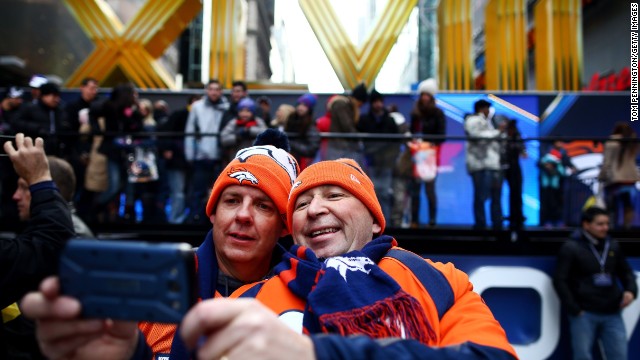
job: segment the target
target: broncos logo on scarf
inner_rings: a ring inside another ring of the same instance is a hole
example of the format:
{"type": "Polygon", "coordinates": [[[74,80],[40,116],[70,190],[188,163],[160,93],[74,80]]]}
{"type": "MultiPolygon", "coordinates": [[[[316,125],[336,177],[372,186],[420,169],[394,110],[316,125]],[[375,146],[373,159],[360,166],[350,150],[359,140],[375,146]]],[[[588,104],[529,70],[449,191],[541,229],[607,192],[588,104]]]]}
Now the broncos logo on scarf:
{"type": "Polygon", "coordinates": [[[375,265],[371,259],[364,257],[345,257],[338,256],[325,260],[326,267],[337,269],[339,273],[344,279],[346,283],[347,280],[346,277],[347,270],[352,271],[360,271],[367,274],[372,270],[366,270],[364,265],[375,265]]]}

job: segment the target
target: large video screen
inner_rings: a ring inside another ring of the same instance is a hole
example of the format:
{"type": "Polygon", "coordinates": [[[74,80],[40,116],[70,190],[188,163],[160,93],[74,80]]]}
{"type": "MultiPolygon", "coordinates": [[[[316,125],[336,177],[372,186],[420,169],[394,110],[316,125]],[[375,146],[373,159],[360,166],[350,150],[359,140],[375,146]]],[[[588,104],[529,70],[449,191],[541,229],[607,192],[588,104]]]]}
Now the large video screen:
{"type": "MultiPolygon", "coordinates": [[[[521,158],[520,162],[523,174],[523,213],[526,218],[526,225],[538,225],[540,204],[539,200],[538,173],[537,162],[539,158],[540,145],[537,140],[526,140],[530,138],[538,138],[539,120],[538,107],[538,97],[534,95],[511,95],[507,96],[486,94],[438,94],[437,99],[437,104],[445,113],[447,124],[447,136],[465,136],[464,127],[465,116],[473,112],[473,104],[480,99],[484,99],[492,103],[494,116],[502,116],[516,121],[517,126],[525,143],[527,156],[521,158]]],[[[468,225],[473,223],[473,190],[472,181],[466,169],[465,158],[465,140],[451,140],[444,143],[441,152],[441,159],[436,186],[439,208],[437,221],[439,224],[468,225]]],[[[502,209],[505,217],[509,216],[509,188],[505,182],[502,193],[502,209]]],[[[425,223],[428,216],[425,204],[421,210],[421,222],[425,223]]],[[[423,193],[421,203],[426,204],[423,193]]],[[[489,202],[485,214],[489,214],[489,202]]]]}

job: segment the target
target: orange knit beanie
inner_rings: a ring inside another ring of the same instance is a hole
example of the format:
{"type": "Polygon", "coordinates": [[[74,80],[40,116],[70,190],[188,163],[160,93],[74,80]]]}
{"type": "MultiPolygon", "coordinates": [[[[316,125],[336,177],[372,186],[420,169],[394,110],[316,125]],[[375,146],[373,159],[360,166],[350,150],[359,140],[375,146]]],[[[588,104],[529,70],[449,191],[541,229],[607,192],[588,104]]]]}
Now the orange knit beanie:
{"type": "Polygon", "coordinates": [[[312,188],[323,185],[334,185],[339,186],[346,190],[361,201],[369,210],[381,228],[380,234],[384,231],[386,222],[372,182],[354,159],[341,158],[336,160],[318,162],[304,169],[295,182],[290,192],[287,210],[287,224],[291,225],[292,218],[296,200],[299,195],[312,188]]]}
{"type": "Polygon", "coordinates": [[[288,195],[295,179],[299,172],[299,168],[295,158],[284,150],[270,145],[260,145],[239,150],[235,157],[225,168],[218,177],[213,186],[206,208],[206,216],[211,216],[223,191],[227,186],[234,185],[253,186],[263,191],[275,204],[284,223],[286,224],[286,208],[288,195]]]}

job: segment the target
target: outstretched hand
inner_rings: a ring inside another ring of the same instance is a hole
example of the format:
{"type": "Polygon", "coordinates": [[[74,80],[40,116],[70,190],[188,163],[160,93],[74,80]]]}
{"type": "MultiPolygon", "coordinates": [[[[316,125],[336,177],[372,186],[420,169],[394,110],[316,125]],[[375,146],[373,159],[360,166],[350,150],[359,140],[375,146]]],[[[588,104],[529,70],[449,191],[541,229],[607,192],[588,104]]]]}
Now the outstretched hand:
{"type": "Polygon", "coordinates": [[[21,303],[21,308],[24,315],[36,321],[36,336],[41,350],[49,359],[70,359],[74,360],[87,359],[129,359],[135,350],[139,334],[135,322],[113,321],[109,319],[84,319],[80,318],[81,310],[81,305],[76,299],[61,295],[58,277],[49,277],[42,281],[38,292],[31,292],[24,297],[21,303]]]}
{"type": "Polygon", "coordinates": [[[23,133],[18,133],[15,138],[16,149],[10,141],[5,142],[4,149],[8,155],[18,176],[24,179],[30,185],[45,181],[52,180],[47,159],[44,149],[44,144],[43,139],[39,137],[35,139],[35,144],[31,137],[25,137],[23,133]]]}
{"type": "Polygon", "coordinates": [[[309,337],[294,332],[269,309],[255,299],[220,299],[204,300],[192,308],[182,321],[181,334],[186,345],[192,349],[199,345],[197,352],[198,359],[250,359],[254,358],[269,359],[315,359],[315,355],[312,342],[309,337]]]}

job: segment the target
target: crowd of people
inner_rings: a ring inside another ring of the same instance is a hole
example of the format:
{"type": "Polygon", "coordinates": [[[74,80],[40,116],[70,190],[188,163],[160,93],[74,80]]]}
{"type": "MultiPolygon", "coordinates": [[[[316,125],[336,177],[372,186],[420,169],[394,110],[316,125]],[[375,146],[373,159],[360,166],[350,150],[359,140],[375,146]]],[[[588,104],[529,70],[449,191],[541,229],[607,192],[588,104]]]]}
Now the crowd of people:
{"type": "MultiPolygon", "coordinates": [[[[371,180],[353,159],[341,159],[313,164],[301,172],[296,160],[289,152],[285,136],[275,135],[278,147],[260,142],[239,151],[216,179],[204,210],[213,227],[196,251],[200,302],[191,309],[181,324],[136,323],[103,319],[81,319],[81,305],[74,299],[60,294],[59,281],[55,276],[44,279],[36,292],[37,283],[47,275],[55,273],[50,264],[55,263],[57,247],[51,249],[54,253],[30,270],[17,268],[10,275],[21,277],[21,272],[35,272],[34,280],[7,292],[3,281],[3,305],[9,304],[28,292],[20,304],[21,314],[35,320],[35,334],[40,352],[49,359],[68,358],[148,359],[157,356],[186,359],[197,353],[198,358],[246,358],[347,359],[367,353],[366,358],[422,358],[426,355],[443,358],[464,354],[476,358],[517,358],[503,330],[479,295],[473,291],[466,275],[451,265],[431,262],[398,247],[394,239],[383,234],[386,223],[371,180]],[[277,245],[277,240],[290,232],[296,244],[290,250],[277,245]],[[288,324],[277,315],[299,312],[300,317],[288,324]],[[331,260],[356,265],[347,273],[333,264],[331,260]]],[[[71,216],[52,178],[41,137],[34,141],[20,133],[16,137],[16,149],[10,141],[4,147],[21,178],[25,179],[35,200],[49,202],[32,209],[32,215],[41,217],[40,223],[15,241],[29,241],[26,237],[57,236],[55,244],[62,245],[74,235],[71,216]],[[42,217],[44,209],[54,213],[42,217]]],[[[3,351],[16,351],[17,343],[3,342],[3,351]]]]}
{"type": "MultiPolygon", "coordinates": [[[[298,359],[387,359],[458,358],[481,359],[517,359],[517,355],[507,340],[506,334],[465,274],[452,265],[433,262],[398,247],[397,240],[384,234],[387,223],[372,180],[355,160],[347,158],[317,162],[301,171],[284,134],[274,130],[260,134],[252,146],[240,150],[218,175],[208,196],[204,213],[213,225],[201,245],[194,250],[199,299],[179,324],[174,324],[82,318],[82,303],[60,293],[60,280],[55,276],[57,257],[65,243],[75,235],[71,212],[66,200],[72,182],[53,173],[72,174],[69,166],[55,170],[60,159],[45,156],[43,139],[16,134],[15,142],[7,141],[3,146],[19,178],[28,186],[30,223],[26,230],[15,239],[2,241],[3,266],[0,277],[4,321],[0,327],[0,355],[76,359],[146,359],[167,357],[173,359],[293,358],[298,359]],[[290,233],[294,243],[290,250],[278,244],[278,239],[290,233]],[[26,321],[27,328],[15,329],[26,321]]],[[[590,358],[591,346],[598,335],[608,359],[626,359],[626,338],[620,312],[637,297],[636,279],[617,242],[608,236],[608,212],[597,207],[585,210],[581,227],[562,248],[553,282],[570,315],[574,359],[590,358]]]]}
{"type": "MultiPolygon", "coordinates": [[[[41,76],[34,76],[30,83],[32,100],[24,103],[23,89],[12,87],[4,94],[0,114],[0,135],[8,136],[20,132],[33,137],[40,136],[46,139],[47,154],[65,159],[73,168],[76,179],[73,202],[80,217],[88,224],[122,222],[206,224],[202,211],[210,183],[239,150],[251,144],[256,135],[270,127],[289,133],[291,152],[303,169],[318,161],[347,157],[356,160],[372,179],[385,216],[393,227],[437,226],[438,200],[436,186],[443,145],[447,134],[445,114],[436,104],[438,88],[434,78],[418,83],[416,99],[406,118],[393,104],[385,104],[384,95],[362,83],[346,94],[330,96],[321,115],[317,96],[307,93],[299,97],[294,104],[282,104],[271,114],[271,100],[264,96],[252,100],[244,81],[234,81],[228,97],[223,94],[223,86],[215,79],[206,84],[203,96],[191,95],[183,108],[171,111],[166,102],[138,98],[137,90],[130,84],[117,85],[107,97],[98,97],[99,84],[96,79],[84,78],[78,99],[65,104],[60,101],[60,87],[41,76]],[[421,208],[426,208],[427,220],[421,220],[421,208]],[[331,133],[331,137],[321,139],[320,132],[331,133]]],[[[492,103],[480,99],[464,121],[466,166],[473,188],[473,225],[475,229],[502,229],[507,219],[510,229],[521,230],[526,220],[523,211],[521,158],[527,157],[526,147],[514,120],[491,113],[492,103]],[[502,209],[501,200],[505,181],[509,189],[509,210],[502,209]],[[490,213],[487,220],[484,203],[490,200],[490,213]]],[[[599,178],[612,220],[626,228],[632,225],[637,190],[634,185],[640,178],[634,163],[640,147],[637,142],[607,141],[605,148],[605,158],[599,178]]],[[[563,183],[576,170],[561,142],[557,141],[543,151],[540,161],[540,226],[564,227],[563,183]]],[[[16,182],[7,159],[0,159],[0,217],[11,219],[15,211],[12,197],[16,182]]],[[[612,140],[634,139],[635,134],[629,125],[614,128],[612,140]]]]}
{"type": "MultiPolygon", "coordinates": [[[[15,177],[16,190],[12,196],[27,227],[14,239],[1,239],[0,296],[3,320],[0,330],[0,357],[95,359],[204,358],[386,359],[455,358],[484,359],[513,359],[518,358],[505,333],[465,274],[453,265],[434,262],[400,248],[397,241],[384,233],[390,219],[398,219],[391,188],[425,189],[434,225],[437,199],[430,186],[436,180],[439,148],[445,132],[443,112],[434,105],[434,83],[424,81],[409,123],[399,114],[384,107],[382,95],[361,85],[347,96],[339,95],[329,101],[323,125],[334,133],[414,133],[435,135],[432,139],[401,142],[393,150],[376,140],[352,141],[337,137],[321,142],[312,112],[318,99],[312,94],[301,95],[293,109],[278,109],[273,120],[264,114],[266,98],[256,102],[248,97],[243,83],[236,83],[229,102],[222,94],[220,82],[209,81],[204,99],[190,98],[186,108],[169,114],[166,105],[137,98],[136,89],[127,83],[114,88],[108,100],[93,103],[84,93],[97,94],[97,82],[89,78],[82,86],[77,122],[60,110],[59,89],[49,82],[39,86],[39,99],[5,123],[11,126],[25,121],[22,114],[35,114],[31,123],[18,133],[4,144],[4,164],[15,177]],[[176,221],[209,222],[212,228],[194,251],[199,301],[178,324],[82,318],[82,303],[61,293],[56,267],[61,248],[76,236],[93,237],[72,204],[101,210],[102,221],[115,221],[120,194],[125,194],[125,216],[139,199],[146,218],[162,217],[157,195],[163,172],[175,171],[173,185],[190,183],[199,193],[187,192],[182,198],[190,213],[175,211],[176,221]],[[398,165],[408,160],[410,171],[400,166],[371,170],[381,161],[398,165]],[[337,159],[316,159],[323,146],[337,159]],[[277,241],[289,234],[294,244],[288,248],[277,241]],[[104,165],[98,172],[89,165],[97,159],[104,165]],[[361,104],[371,102],[367,114],[359,114],[361,104]],[[268,129],[272,124],[293,135],[290,140],[281,130],[268,129]],[[159,128],[172,133],[159,137],[159,128]]],[[[621,311],[637,297],[636,279],[617,242],[608,236],[610,212],[596,207],[585,210],[580,227],[561,248],[553,284],[569,314],[574,358],[587,357],[597,336],[609,358],[627,358],[621,311]]],[[[467,135],[467,166],[474,183],[474,215],[476,228],[485,227],[484,201],[495,200],[495,188],[505,175],[518,185],[518,174],[503,173],[504,165],[526,155],[513,122],[490,119],[490,103],[480,99],[464,124],[467,135]],[[503,147],[504,139],[511,139],[511,149],[503,147]]],[[[621,204],[623,218],[632,195],[625,186],[637,172],[622,170],[618,163],[634,156],[637,150],[631,141],[607,146],[602,177],[609,204],[621,204]]],[[[634,135],[620,124],[611,137],[631,139],[634,135]]],[[[500,208],[491,204],[491,220],[494,227],[500,208]]],[[[14,97],[19,89],[9,90],[14,97]]]]}

